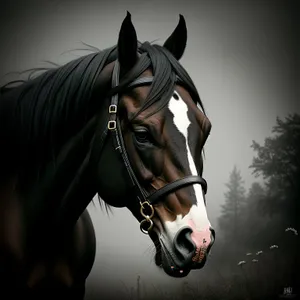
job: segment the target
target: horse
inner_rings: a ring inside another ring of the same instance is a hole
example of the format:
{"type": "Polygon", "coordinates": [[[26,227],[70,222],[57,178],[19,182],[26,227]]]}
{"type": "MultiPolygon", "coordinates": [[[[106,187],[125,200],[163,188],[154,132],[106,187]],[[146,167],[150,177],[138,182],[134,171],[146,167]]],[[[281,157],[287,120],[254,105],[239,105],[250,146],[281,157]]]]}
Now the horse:
{"type": "Polygon", "coordinates": [[[94,263],[96,246],[94,229],[87,207],[96,194],[108,207],[123,207],[129,209],[138,222],[142,233],[149,235],[155,246],[155,264],[169,276],[181,278],[204,266],[215,239],[215,232],[208,219],[206,208],[207,181],[202,177],[203,169],[204,145],[212,128],[194,83],[179,61],[183,55],[187,44],[187,29],[184,17],[179,15],[179,23],[163,45],[139,41],[131,19],[131,15],[128,11],[120,27],[117,45],[82,56],[61,66],[50,68],[44,72],[17,85],[12,82],[1,87],[0,104],[0,258],[1,273],[0,277],[1,291],[18,291],[31,297],[38,295],[39,300],[64,295],[65,299],[83,299],[85,294],[85,284],[94,263]]]}

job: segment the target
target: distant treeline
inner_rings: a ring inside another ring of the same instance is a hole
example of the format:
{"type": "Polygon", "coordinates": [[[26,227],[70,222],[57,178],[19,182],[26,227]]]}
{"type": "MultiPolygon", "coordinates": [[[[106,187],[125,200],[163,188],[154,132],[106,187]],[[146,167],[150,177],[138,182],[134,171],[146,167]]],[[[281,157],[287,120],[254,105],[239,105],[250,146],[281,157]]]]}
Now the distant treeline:
{"type": "MultiPolygon", "coordinates": [[[[277,118],[276,124],[273,128],[271,136],[266,138],[263,145],[253,141],[251,146],[255,153],[251,166],[254,175],[260,178],[259,182],[254,182],[248,191],[244,188],[244,183],[241,173],[235,165],[230,175],[224,196],[224,202],[218,222],[219,241],[212,259],[214,265],[218,265],[220,270],[229,270],[235,274],[242,270],[248,276],[244,278],[249,284],[247,288],[251,292],[250,283],[259,291],[261,297],[264,292],[266,297],[272,295],[277,296],[285,290],[294,293],[300,282],[299,272],[300,262],[299,264],[300,249],[299,244],[300,214],[300,118],[298,114],[289,115],[284,119],[277,118]],[[258,277],[265,283],[262,287],[256,283],[258,277]],[[257,269],[253,271],[255,263],[257,269]],[[294,292],[290,288],[294,286],[294,292]]],[[[250,293],[251,298],[255,297],[250,293]]]]}

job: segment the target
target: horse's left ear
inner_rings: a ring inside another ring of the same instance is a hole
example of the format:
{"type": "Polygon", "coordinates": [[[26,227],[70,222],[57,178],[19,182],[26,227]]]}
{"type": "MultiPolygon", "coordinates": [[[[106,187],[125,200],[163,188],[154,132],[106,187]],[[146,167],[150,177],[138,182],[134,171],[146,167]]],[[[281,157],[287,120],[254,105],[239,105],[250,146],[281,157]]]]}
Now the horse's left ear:
{"type": "Polygon", "coordinates": [[[187,30],[186,23],[184,18],[180,13],[179,18],[180,16],[179,22],[177,26],[171,35],[166,41],[163,46],[172,53],[174,57],[178,60],[181,58],[185,50],[187,41],[187,30]]]}
{"type": "Polygon", "coordinates": [[[124,20],[121,26],[121,28],[119,33],[118,46],[117,44],[118,50],[118,59],[120,64],[120,68],[122,72],[122,73],[126,73],[128,71],[133,67],[136,62],[138,57],[137,52],[137,35],[134,27],[131,20],[131,15],[127,10],[127,15],[124,20]]]}

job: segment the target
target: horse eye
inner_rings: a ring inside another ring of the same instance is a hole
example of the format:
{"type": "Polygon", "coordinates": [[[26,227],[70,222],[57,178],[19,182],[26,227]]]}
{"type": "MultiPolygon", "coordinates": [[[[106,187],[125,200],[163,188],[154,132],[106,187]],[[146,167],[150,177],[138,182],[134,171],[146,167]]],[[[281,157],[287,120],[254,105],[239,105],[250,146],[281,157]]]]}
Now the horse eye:
{"type": "Polygon", "coordinates": [[[140,131],[135,131],[134,133],[136,140],[140,143],[144,143],[149,142],[151,138],[148,132],[149,131],[143,130],[138,130],[140,131]]]}

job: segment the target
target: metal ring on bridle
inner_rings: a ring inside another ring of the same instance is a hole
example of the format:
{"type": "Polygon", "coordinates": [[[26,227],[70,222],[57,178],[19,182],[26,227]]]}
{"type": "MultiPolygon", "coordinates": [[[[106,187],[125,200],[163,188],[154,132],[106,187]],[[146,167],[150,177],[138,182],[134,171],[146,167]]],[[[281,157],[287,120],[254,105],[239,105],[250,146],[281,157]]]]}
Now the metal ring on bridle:
{"type": "Polygon", "coordinates": [[[152,229],[153,225],[153,221],[148,217],[147,218],[141,221],[140,223],[140,227],[141,231],[145,234],[149,234],[147,233],[152,229]],[[150,223],[148,228],[146,229],[143,228],[143,224],[146,222],[150,223]]]}
{"type": "Polygon", "coordinates": [[[143,217],[147,219],[147,218],[151,219],[154,215],[154,209],[152,205],[147,201],[144,202],[139,204],[141,205],[140,212],[143,217]],[[145,208],[144,205],[147,204],[151,211],[151,213],[152,214],[148,215],[144,213],[145,208]]]}

